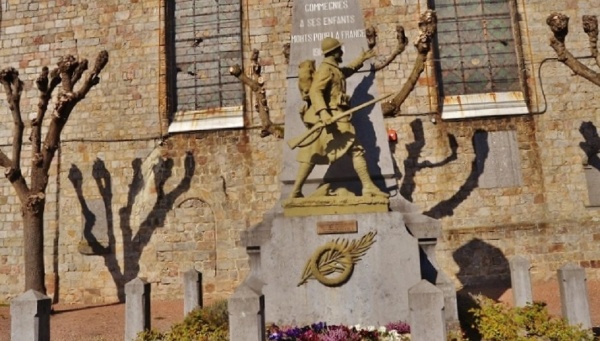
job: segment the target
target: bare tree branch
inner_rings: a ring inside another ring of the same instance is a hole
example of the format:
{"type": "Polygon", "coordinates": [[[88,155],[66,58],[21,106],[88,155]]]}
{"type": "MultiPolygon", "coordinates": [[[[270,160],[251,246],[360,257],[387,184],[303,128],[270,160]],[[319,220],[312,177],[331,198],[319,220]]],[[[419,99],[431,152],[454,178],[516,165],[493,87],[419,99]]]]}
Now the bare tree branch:
{"type": "Polygon", "coordinates": [[[250,88],[255,95],[256,101],[255,107],[260,117],[262,126],[261,137],[272,135],[280,139],[283,135],[281,129],[275,126],[270,119],[266,91],[264,88],[264,81],[261,75],[261,66],[258,60],[259,51],[255,48],[251,57],[252,63],[252,68],[253,74],[256,78],[256,80],[249,77],[244,74],[240,66],[236,64],[230,67],[229,72],[250,88]]]}
{"type": "Polygon", "coordinates": [[[60,77],[60,71],[58,67],[55,67],[50,73],[50,84],[48,89],[49,93],[52,93],[54,90],[61,82],[62,81],[60,77]]]}
{"type": "Polygon", "coordinates": [[[30,141],[32,142],[32,155],[34,159],[33,162],[34,165],[38,164],[41,160],[40,150],[41,146],[41,127],[51,96],[49,76],[49,69],[44,66],[41,73],[38,77],[35,82],[39,92],[39,97],[37,113],[36,117],[31,121],[32,129],[30,137],[30,141]]]}
{"type": "Polygon", "coordinates": [[[598,52],[598,45],[597,47],[599,30],[598,29],[598,21],[597,16],[583,15],[582,18],[584,32],[588,35],[589,40],[590,44],[591,55],[596,59],[596,64],[600,67],[600,56],[598,52]]]}
{"type": "Polygon", "coordinates": [[[13,68],[4,68],[0,73],[0,82],[3,86],[6,93],[7,99],[13,120],[12,166],[13,171],[19,170],[21,166],[21,150],[22,146],[24,125],[22,120],[20,108],[20,100],[23,88],[23,84],[19,77],[19,74],[17,70],[13,68]]]}
{"type": "Polygon", "coordinates": [[[400,111],[400,107],[414,88],[421,74],[424,70],[427,56],[431,50],[433,34],[435,34],[437,27],[437,18],[435,12],[431,10],[426,10],[420,17],[418,26],[419,25],[420,32],[419,36],[414,44],[418,52],[418,55],[411,73],[408,79],[400,91],[392,100],[382,103],[382,112],[385,117],[390,117],[397,116],[400,111]]]}
{"type": "Polygon", "coordinates": [[[86,96],[93,86],[97,85],[100,81],[99,75],[108,62],[108,51],[101,51],[97,56],[94,67],[90,72],[86,74],[83,83],[78,91],[73,92],[73,81],[79,79],[76,72],[83,72],[83,70],[73,56],[69,55],[61,59],[58,63],[58,70],[62,83],[62,91],[57,97],[56,103],[52,117],[42,150],[42,172],[47,174],[60,139],[60,134],[72,111],[76,104],[86,96]]]}
{"type": "Polygon", "coordinates": [[[0,166],[6,167],[5,175],[14,187],[20,200],[25,200],[29,190],[21,172],[21,160],[23,136],[24,126],[21,115],[20,105],[20,101],[23,88],[23,84],[19,77],[18,71],[13,68],[5,68],[0,73],[0,82],[3,86],[6,93],[7,99],[13,120],[12,160],[0,150],[0,166]]]}
{"type": "Polygon", "coordinates": [[[21,203],[27,202],[26,201],[30,191],[28,187],[25,179],[22,174],[20,170],[6,174],[8,179],[12,184],[14,189],[17,194],[21,203]]]}
{"type": "MultiPolygon", "coordinates": [[[[374,71],[379,71],[386,67],[399,55],[404,52],[405,49],[408,42],[408,38],[406,37],[404,27],[399,24],[396,28],[398,45],[391,55],[382,61],[378,61],[373,67],[374,71]]],[[[366,34],[368,42],[368,46],[372,49],[375,45],[375,41],[377,34],[374,27],[371,27],[366,30],[366,34]]]]}
{"type": "Polygon", "coordinates": [[[86,59],[82,59],[78,64],[72,76],[71,81],[71,82],[74,86],[79,80],[83,74],[88,68],[88,60],[86,59]]]}
{"type": "Polygon", "coordinates": [[[259,91],[261,86],[258,82],[245,75],[242,70],[240,66],[241,65],[236,64],[236,65],[231,66],[229,70],[230,74],[238,78],[241,82],[250,87],[250,89],[254,92],[259,91]]]}
{"type": "Polygon", "coordinates": [[[0,150],[0,167],[6,168],[5,175],[8,179],[13,185],[18,196],[20,200],[26,200],[29,190],[27,186],[26,182],[19,169],[13,167],[13,163],[5,153],[0,150]]]}
{"type": "Polygon", "coordinates": [[[73,92],[73,87],[72,76],[74,72],[78,67],[79,63],[74,56],[70,55],[65,56],[60,58],[59,62],[57,64],[62,82],[62,90],[65,92],[73,92]]]}
{"type": "Polygon", "coordinates": [[[97,85],[100,81],[99,75],[108,62],[109,58],[108,52],[105,50],[99,53],[95,61],[94,67],[91,72],[87,74],[81,87],[76,93],[77,102],[83,99],[91,89],[93,86],[97,85]]]}
{"type": "Polygon", "coordinates": [[[0,167],[8,168],[12,168],[12,162],[6,154],[1,150],[0,151],[0,167]]]}
{"type": "Polygon", "coordinates": [[[569,17],[561,13],[552,12],[546,21],[554,35],[550,40],[550,46],[554,49],[558,56],[558,60],[568,66],[574,73],[583,77],[595,84],[600,86],[600,74],[592,70],[577,60],[567,49],[565,43],[565,39],[568,33],[568,27],[569,17]]]}

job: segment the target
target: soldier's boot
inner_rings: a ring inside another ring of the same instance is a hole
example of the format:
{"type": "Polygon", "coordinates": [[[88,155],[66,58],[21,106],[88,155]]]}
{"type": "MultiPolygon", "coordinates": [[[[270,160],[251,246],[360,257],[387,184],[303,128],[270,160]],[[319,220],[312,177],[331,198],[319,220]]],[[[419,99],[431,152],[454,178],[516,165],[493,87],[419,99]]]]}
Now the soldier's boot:
{"type": "Polygon", "coordinates": [[[389,197],[389,194],[382,191],[374,184],[370,177],[367,166],[366,161],[363,155],[354,155],[352,159],[354,168],[362,184],[362,196],[374,196],[389,197]]]}
{"type": "Polygon", "coordinates": [[[302,193],[302,188],[306,180],[312,171],[315,165],[311,163],[299,162],[299,166],[297,176],[294,185],[290,194],[289,198],[301,198],[305,196],[302,193]]]}

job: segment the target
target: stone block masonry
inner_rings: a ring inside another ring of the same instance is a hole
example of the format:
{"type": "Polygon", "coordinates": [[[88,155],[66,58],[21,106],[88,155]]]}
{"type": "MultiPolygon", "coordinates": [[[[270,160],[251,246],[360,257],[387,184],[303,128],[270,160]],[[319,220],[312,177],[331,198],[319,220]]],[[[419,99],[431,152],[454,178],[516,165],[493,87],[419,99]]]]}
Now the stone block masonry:
{"type": "MultiPolygon", "coordinates": [[[[218,134],[202,133],[193,139],[173,138],[163,147],[153,147],[153,142],[113,143],[101,152],[95,149],[101,146],[78,144],[73,149],[100,155],[97,160],[114,160],[104,163],[112,184],[110,208],[113,218],[109,230],[115,243],[109,254],[85,255],[78,252],[72,255],[59,255],[59,275],[82,279],[90,270],[101,274],[102,283],[83,282],[82,286],[60,289],[65,300],[95,302],[99,297],[89,295],[85,288],[101,286],[107,302],[121,296],[119,285],[135,275],[143,276],[154,286],[153,297],[158,300],[183,296],[181,274],[193,268],[203,273],[203,287],[205,303],[226,297],[244,277],[248,270],[244,249],[238,246],[239,233],[244,230],[247,219],[257,220],[261,218],[241,203],[253,202],[248,189],[257,177],[274,183],[277,173],[275,165],[271,164],[253,168],[238,150],[247,151],[247,138],[236,131],[218,134]],[[189,188],[182,189],[181,184],[186,175],[186,168],[191,176],[189,188]],[[219,164],[207,164],[207,156],[220,158],[219,164]],[[162,187],[155,186],[160,177],[169,175],[162,187]],[[189,151],[189,157],[182,155],[181,151],[189,151]],[[159,193],[164,193],[164,199],[159,199],[159,193]]],[[[85,237],[86,216],[71,182],[70,169],[63,172],[63,181],[71,185],[62,196],[67,204],[61,212],[62,220],[71,222],[58,247],[68,249],[72,245],[91,242],[85,237]]],[[[75,159],[67,161],[80,168],[82,186],[85,202],[102,199],[94,174],[99,173],[98,164],[89,164],[75,159]]],[[[255,193],[263,198],[257,205],[268,205],[276,199],[275,194],[264,189],[255,193]]]]}

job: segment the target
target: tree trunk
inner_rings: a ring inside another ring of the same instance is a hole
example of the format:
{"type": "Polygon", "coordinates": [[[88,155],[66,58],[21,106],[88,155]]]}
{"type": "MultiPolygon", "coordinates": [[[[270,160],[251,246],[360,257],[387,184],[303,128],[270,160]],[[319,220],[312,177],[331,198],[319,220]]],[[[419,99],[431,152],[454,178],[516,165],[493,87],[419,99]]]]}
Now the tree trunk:
{"type": "Polygon", "coordinates": [[[24,229],[23,233],[24,245],[25,275],[25,290],[33,289],[41,293],[46,294],[45,281],[44,254],[44,227],[43,223],[44,209],[44,205],[23,205],[23,217],[24,229]]]}
{"type": "Polygon", "coordinates": [[[30,138],[32,156],[31,183],[29,188],[21,170],[21,147],[24,127],[21,114],[20,101],[24,83],[19,78],[19,72],[11,67],[0,70],[0,84],[4,88],[14,124],[12,150],[12,160],[0,149],[0,167],[5,168],[5,175],[13,186],[21,203],[23,223],[25,290],[33,289],[46,295],[44,257],[44,227],[43,220],[45,204],[45,194],[48,183],[48,173],[56,151],[59,146],[61,132],[76,104],[83,99],[92,88],[100,82],[99,75],[108,62],[108,51],[99,52],[92,71],[85,73],[88,68],[88,59],[78,60],[71,55],[60,58],[55,69],[51,71],[46,67],[42,67],[42,72],[35,81],[39,94],[38,110],[35,118],[31,120],[32,129],[30,138]],[[53,92],[60,83],[63,89],[57,95],[54,110],[42,148],[41,134],[42,124],[53,92]],[[83,83],[76,92],[73,87],[83,76],[83,83]]]}

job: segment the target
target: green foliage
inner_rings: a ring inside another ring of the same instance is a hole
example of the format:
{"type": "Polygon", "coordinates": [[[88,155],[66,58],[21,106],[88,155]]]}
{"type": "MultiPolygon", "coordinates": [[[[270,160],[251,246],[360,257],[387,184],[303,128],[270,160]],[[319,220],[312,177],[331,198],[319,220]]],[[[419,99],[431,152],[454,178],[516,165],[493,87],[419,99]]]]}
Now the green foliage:
{"type": "Polygon", "coordinates": [[[469,341],[461,330],[449,330],[447,333],[447,341],[469,341]]]}
{"type": "MultiPolygon", "coordinates": [[[[477,307],[469,310],[473,317],[473,326],[478,332],[482,340],[491,341],[525,341],[529,340],[546,341],[591,341],[595,340],[591,331],[570,325],[563,319],[550,316],[544,303],[534,303],[521,308],[512,308],[482,296],[476,297],[477,307]]],[[[169,331],[164,333],[154,330],[142,332],[138,336],[137,341],[229,341],[228,330],[228,317],[227,302],[223,300],[204,308],[192,311],[181,323],[173,325],[169,331]]],[[[448,341],[462,341],[467,340],[458,329],[448,335],[448,341]]]]}
{"type": "Polygon", "coordinates": [[[228,318],[227,301],[221,300],[210,306],[195,310],[189,313],[181,323],[173,325],[169,331],[165,333],[161,333],[155,330],[146,331],[138,335],[137,341],[225,341],[229,340],[228,331],[228,318]]]}
{"type": "Polygon", "coordinates": [[[495,302],[487,297],[479,296],[477,300],[481,308],[471,309],[475,319],[475,325],[484,340],[493,341],[520,341],[527,340],[562,341],[590,341],[594,340],[593,334],[589,331],[576,326],[571,326],[563,319],[550,316],[546,308],[544,303],[533,303],[523,307],[511,308],[504,304],[495,302]]]}

